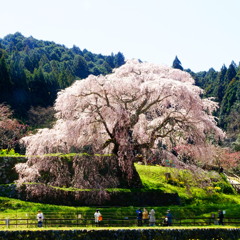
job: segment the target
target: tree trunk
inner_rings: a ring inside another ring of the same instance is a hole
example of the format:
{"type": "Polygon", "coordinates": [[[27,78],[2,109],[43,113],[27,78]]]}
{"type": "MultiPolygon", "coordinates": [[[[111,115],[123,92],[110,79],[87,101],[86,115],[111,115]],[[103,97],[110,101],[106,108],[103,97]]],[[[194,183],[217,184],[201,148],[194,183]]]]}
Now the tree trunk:
{"type": "Polygon", "coordinates": [[[117,122],[113,130],[113,134],[115,138],[115,148],[113,149],[117,149],[118,164],[119,164],[121,172],[122,172],[123,179],[127,179],[126,180],[128,187],[141,187],[142,185],[139,175],[136,170],[134,166],[134,162],[135,158],[134,153],[134,146],[132,138],[132,133],[129,127],[129,120],[127,115],[123,113],[123,116],[119,119],[122,119],[118,122],[117,122]]]}

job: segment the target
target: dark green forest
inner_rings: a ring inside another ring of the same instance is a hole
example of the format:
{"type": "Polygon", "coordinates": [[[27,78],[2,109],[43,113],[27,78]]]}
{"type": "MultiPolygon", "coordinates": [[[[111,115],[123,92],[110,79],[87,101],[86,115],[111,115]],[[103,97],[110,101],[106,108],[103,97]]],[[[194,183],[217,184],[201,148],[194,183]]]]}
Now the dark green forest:
{"type": "MultiPolygon", "coordinates": [[[[240,75],[240,65],[237,65],[233,60],[227,68],[224,64],[219,71],[217,71],[211,67],[208,71],[194,72],[189,69],[183,69],[182,65],[180,60],[176,57],[173,62],[172,67],[186,71],[190,73],[195,80],[196,85],[204,89],[203,97],[212,97],[215,102],[216,100],[219,104],[219,109],[214,113],[218,120],[218,125],[228,133],[228,140],[237,146],[240,139],[240,75]]],[[[235,149],[239,151],[240,149],[235,149]]]]}
{"type": "Polygon", "coordinates": [[[71,85],[77,79],[84,79],[90,74],[97,75],[102,74],[104,75],[112,72],[112,69],[121,66],[125,61],[123,54],[119,52],[108,56],[104,56],[100,54],[95,54],[85,49],[81,50],[79,47],[75,46],[69,49],[63,45],[60,45],[53,42],[38,40],[31,37],[26,38],[21,33],[17,33],[8,35],[0,40],[0,103],[5,103],[11,106],[17,118],[24,120],[28,119],[28,111],[37,107],[45,108],[53,105],[57,95],[57,92],[71,85]]]}
{"type": "MultiPolygon", "coordinates": [[[[21,33],[17,33],[8,35],[0,40],[0,103],[4,103],[9,106],[14,112],[14,117],[23,122],[34,127],[43,127],[45,123],[52,120],[53,112],[52,107],[59,91],[71,85],[77,79],[84,79],[90,74],[96,75],[103,74],[103,75],[111,73],[113,69],[123,65],[125,61],[124,55],[120,52],[106,56],[99,54],[95,54],[85,49],[81,50],[79,47],[75,46],[68,48],[62,45],[49,41],[38,40],[32,37],[24,37],[21,33]]],[[[219,108],[215,115],[218,119],[218,125],[227,132],[231,143],[238,142],[240,139],[239,135],[240,115],[240,66],[233,62],[227,67],[224,64],[219,71],[211,68],[207,71],[196,72],[183,68],[180,60],[176,57],[173,62],[173,67],[189,72],[195,80],[197,85],[205,90],[203,97],[214,97],[219,104],[219,108]]]]}

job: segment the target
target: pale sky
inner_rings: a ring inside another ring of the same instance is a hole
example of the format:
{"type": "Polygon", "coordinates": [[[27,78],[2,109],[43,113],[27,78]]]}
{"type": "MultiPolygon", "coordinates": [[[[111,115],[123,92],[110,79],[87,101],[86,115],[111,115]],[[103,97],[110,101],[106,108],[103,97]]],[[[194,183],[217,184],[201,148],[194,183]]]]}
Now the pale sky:
{"type": "Polygon", "coordinates": [[[0,38],[19,31],[26,37],[32,36],[37,39],[42,40],[52,41],[70,48],[74,45],[78,46],[81,50],[85,48],[94,53],[106,55],[113,53],[122,52],[126,59],[136,58],[153,63],[171,65],[177,54],[184,68],[189,68],[195,72],[206,70],[212,67],[218,72],[224,63],[228,67],[232,60],[238,64],[240,60],[240,33],[239,29],[240,19],[240,0],[0,0],[1,13],[0,18],[0,38]]]}

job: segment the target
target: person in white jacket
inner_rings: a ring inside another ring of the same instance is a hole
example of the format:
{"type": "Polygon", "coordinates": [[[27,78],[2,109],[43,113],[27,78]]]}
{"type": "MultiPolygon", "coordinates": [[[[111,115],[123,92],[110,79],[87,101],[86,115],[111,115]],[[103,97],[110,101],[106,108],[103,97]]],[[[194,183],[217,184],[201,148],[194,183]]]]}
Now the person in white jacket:
{"type": "Polygon", "coordinates": [[[37,215],[38,227],[42,227],[44,217],[43,213],[39,210],[37,215]]]}
{"type": "Polygon", "coordinates": [[[94,212],[94,216],[96,225],[97,227],[100,223],[99,217],[102,216],[99,210],[97,209],[95,213],[94,212]]]}
{"type": "Polygon", "coordinates": [[[152,209],[149,213],[149,224],[150,226],[154,226],[156,222],[155,213],[154,209],[152,209]]]}

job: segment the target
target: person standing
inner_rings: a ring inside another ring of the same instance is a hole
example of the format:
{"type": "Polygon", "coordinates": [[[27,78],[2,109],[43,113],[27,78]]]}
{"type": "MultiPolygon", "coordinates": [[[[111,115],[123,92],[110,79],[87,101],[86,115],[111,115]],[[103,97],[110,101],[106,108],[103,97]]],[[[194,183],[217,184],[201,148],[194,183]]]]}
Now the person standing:
{"type": "Polygon", "coordinates": [[[142,218],[143,214],[141,209],[139,208],[136,212],[137,214],[138,226],[142,226],[142,218]]]}
{"type": "Polygon", "coordinates": [[[42,212],[43,211],[38,210],[37,216],[38,226],[38,227],[42,227],[43,226],[43,222],[44,216],[42,212]]]}
{"type": "Polygon", "coordinates": [[[147,225],[149,220],[149,216],[148,212],[146,208],[144,208],[142,215],[142,217],[144,225],[147,225]]]}
{"type": "Polygon", "coordinates": [[[167,226],[171,226],[172,224],[172,215],[169,209],[167,212],[166,218],[167,216],[167,226]]]}
{"type": "Polygon", "coordinates": [[[94,214],[95,222],[96,226],[99,226],[101,220],[100,219],[102,216],[99,210],[97,209],[95,213],[94,214]]]}
{"type": "Polygon", "coordinates": [[[154,209],[152,209],[149,213],[149,224],[150,226],[154,226],[156,222],[155,213],[154,209]]]}
{"type": "Polygon", "coordinates": [[[218,223],[219,225],[223,225],[223,221],[224,215],[222,210],[219,210],[218,213],[218,223]]]}

